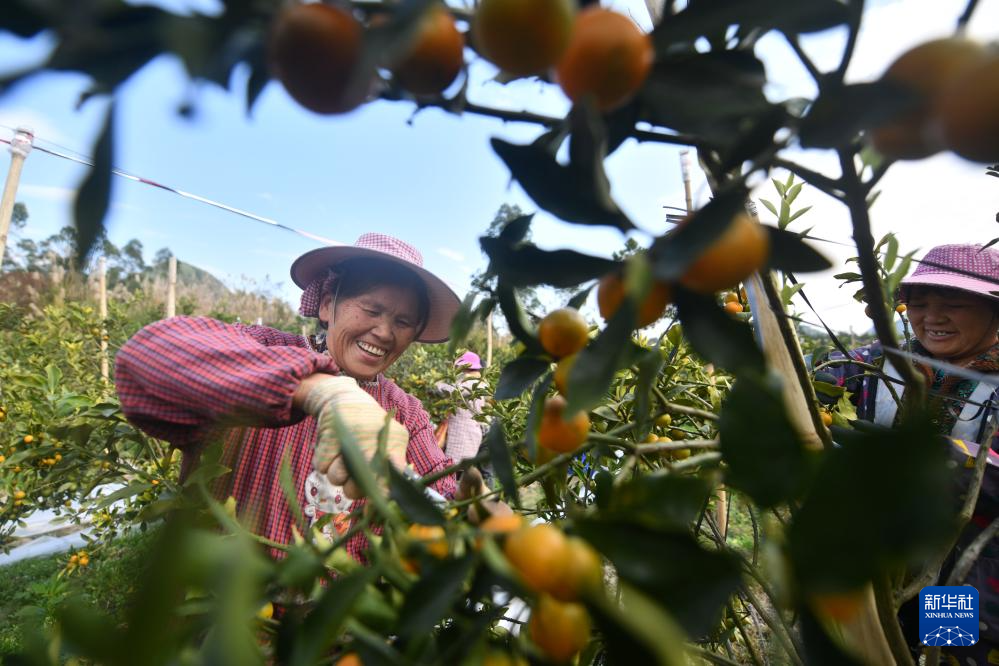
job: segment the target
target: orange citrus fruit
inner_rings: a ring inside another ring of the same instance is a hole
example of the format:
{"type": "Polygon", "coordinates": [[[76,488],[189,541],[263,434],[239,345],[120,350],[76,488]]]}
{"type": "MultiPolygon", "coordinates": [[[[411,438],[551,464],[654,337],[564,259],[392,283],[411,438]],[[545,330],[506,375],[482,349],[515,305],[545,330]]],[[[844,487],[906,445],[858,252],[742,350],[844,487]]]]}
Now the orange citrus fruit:
{"type": "MultiPolygon", "coordinates": [[[[653,281],[648,294],[639,307],[637,321],[637,328],[643,328],[650,325],[661,318],[665,313],[666,308],[672,299],[672,291],[669,284],[659,281],[653,281]]],[[[599,312],[605,320],[609,320],[619,308],[625,297],[625,288],[623,276],[618,273],[612,273],[602,277],[597,290],[597,300],[599,312]]]]}
{"type": "Polygon", "coordinates": [[[472,24],[472,32],[476,48],[483,56],[502,70],[518,76],[525,76],[542,73],[555,65],[569,44],[572,32],[575,3],[571,0],[480,0],[472,24]]]}
{"type": "Polygon", "coordinates": [[[562,358],[557,364],[553,376],[554,382],[559,392],[567,396],[568,380],[573,366],[577,358],[577,354],[562,358]]]}
{"type": "Polygon", "coordinates": [[[508,514],[506,515],[493,515],[482,522],[479,526],[480,531],[486,534],[497,535],[505,535],[520,529],[524,527],[524,520],[522,516],[518,514],[508,514]]]}
{"type": "Polygon", "coordinates": [[[742,304],[737,301],[729,301],[724,304],[724,308],[727,313],[732,314],[737,314],[743,312],[743,308],[742,304]]]}
{"type": "Polygon", "coordinates": [[[738,292],[731,291],[726,293],[724,299],[725,303],[735,302],[739,302],[740,298],[738,292]]]}
{"type": "Polygon", "coordinates": [[[812,595],[808,600],[816,614],[823,618],[831,619],[842,622],[852,620],[861,610],[865,600],[865,591],[861,589],[846,592],[819,594],[812,595]]]}
{"type": "Polygon", "coordinates": [[[346,654],[338,659],[335,663],[335,666],[363,666],[363,662],[357,653],[352,652],[346,654]]]}
{"type": "Polygon", "coordinates": [[[584,606],[577,603],[562,603],[547,595],[542,595],[534,606],[528,624],[530,638],[548,658],[557,663],[562,663],[568,661],[585,647],[590,639],[591,623],[584,606]]]}
{"type": "Polygon", "coordinates": [[[904,304],[900,304],[896,306],[895,310],[898,314],[902,314],[906,312],[907,308],[908,307],[904,304]]]}
{"type": "Polygon", "coordinates": [[[583,540],[573,537],[568,537],[566,545],[565,558],[560,566],[560,572],[547,592],[560,601],[575,601],[588,591],[599,590],[603,582],[603,566],[599,554],[583,540]]]}
{"type": "Polygon", "coordinates": [[[556,586],[560,570],[568,556],[568,541],[563,532],[547,522],[527,527],[509,534],[506,538],[503,550],[509,562],[518,573],[525,584],[532,590],[541,592],[549,590],[556,586]]]}
{"type": "Polygon", "coordinates": [[[612,110],[627,102],[642,85],[652,65],[654,54],[650,38],[628,16],[594,5],[578,13],[570,45],[557,65],[557,80],[565,93],[573,102],[591,94],[600,111],[612,110]]]}
{"type": "Polygon", "coordinates": [[[589,339],[588,332],[588,327],[585,320],[575,308],[562,308],[553,311],[543,318],[538,329],[539,337],[542,347],[555,358],[562,358],[576,353],[585,347],[589,339]]]}
{"type": "Polygon", "coordinates": [[[946,147],[969,160],[992,163],[999,160],[999,54],[994,53],[963,70],[938,98],[936,113],[943,141],[946,147]]]}
{"type": "Polygon", "coordinates": [[[449,550],[446,535],[444,528],[438,525],[428,525],[414,524],[409,527],[407,533],[412,539],[421,543],[429,554],[438,559],[443,559],[447,557],[449,550]]]}
{"type": "Polygon", "coordinates": [[[590,427],[590,418],[585,412],[579,412],[571,416],[569,420],[565,420],[565,414],[566,400],[560,396],[555,396],[546,400],[538,432],[537,441],[540,446],[560,453],[574,451],[586,440],[590,427]]]}
{"type": "Polygon", "coordinates": [[[735,285],[747,278],[764,265],[769,255],[769,235],[761,225],[744,213],[735,216],[725,231],[693,262],[689,266],[679,281],[690,290],[701,293],[712,293],[735,285]]]}
{"type": "Polygon", "coordinates": [[[906,87],[921,97],[923,101],[914,108],[873,130],[871,134],[872,143],[876,150],[886,156],[895,159],[920,159],[936,153],[942,146],[928,131],[936,99],[963,70],[983,58],[984,50],[980,44],[966,39],[952,37],[925,42],[904,53],[890,65],[882,78],[906,87]]]}
{"type": "Polygon", "coordinates": [[[821,418],[822,422],[827,428],[831,426],[833,422],[833,417],[831,413],[823,410],[821,413],[821,418]]]}
{"type": "Polygon", "coordinates": [[[458,29],[452,16],[443,5],[435,5],[421,20],[412,45],[391,68],[394,77],[403,88],[416,95],[428,95],[440,93],[454,81],[464,64],[464,36],[458,29]]]}
{"type": "Polygon", "coordinates": [[[293,4],[277,15],[272,25],[268,45],[268,60],[272,72],[292,97],[303,107],[320,114],[337,114],[352,110],[364,101],[363,94],[351,90],[354,71],[360,60],[363,36],[361,25],[348,10],[324,4],[293,4]]]}

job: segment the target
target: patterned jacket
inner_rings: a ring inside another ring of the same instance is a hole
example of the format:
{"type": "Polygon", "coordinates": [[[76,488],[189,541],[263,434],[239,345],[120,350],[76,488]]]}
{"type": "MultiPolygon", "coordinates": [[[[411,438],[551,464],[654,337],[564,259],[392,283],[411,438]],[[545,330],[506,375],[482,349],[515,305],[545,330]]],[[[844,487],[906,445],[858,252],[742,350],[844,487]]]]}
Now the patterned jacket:
{"type": "MultiPolygon", "coordinates": [[[[232,470],[212,487],[217,498],[235,497],[241,520],[259,535],[284,545],[291,542],[294,519],[278,480],[283,458],[289,459],[297,500],[307,515],[319,518],[315,485],[306,493],[306,480],[311,476],[316,419],[292,409],[292,396],[302,378],[318,372],[338,375],[339,370],[329,356],[312,350],[306,338],[261,326],[231,325],[203,317],[177,317],[151,324],[134,335],[121,349],[116,357],[115,382],[123,410],[130,422],[155,437],[165,440],[183,452],[182,479],[189,475],[207,444],[223,437],[222,464],[232,470]]],[[[420,476],[437,472],[453,464],[437,445],[429,417],[419,401],[380,375],[377,381],[363,387],[387,410],[396,410],[395,417],[411,434],[406,458],[420,476]]],[[[449,474],[431,486],[448,499],[456,490],[455,477],[449,474]]],[[[357,559],[366,545],[360,533],[348,543],[348,552],[357,559]]],[[[349,507],[358,509],[362,500],[349,507]]]]}

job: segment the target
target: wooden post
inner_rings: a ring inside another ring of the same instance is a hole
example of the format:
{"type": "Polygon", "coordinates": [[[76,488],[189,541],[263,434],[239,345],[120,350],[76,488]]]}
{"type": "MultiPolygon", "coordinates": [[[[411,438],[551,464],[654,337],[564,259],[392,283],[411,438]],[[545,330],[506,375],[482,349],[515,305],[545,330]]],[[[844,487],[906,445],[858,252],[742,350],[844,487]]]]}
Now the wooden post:
{"type": "Polygon", "coordinates": [[[173,318],[176,314],[176,256],[170,255],[168,263],[168,285],[166,309],[166,318],[173,318]]]}
{"type": "Polygon", "coordinates": [[[49,251],[47,255],[50,263],[50,278],[51,284],[54,294],[54,305],[61,306],[65,303],[64,271],[63,267],[58,262],[58,257],[54,251],[49,251]]]}
{"type": "Polygon", "coordinates": [[[33,131],[20,127],[15,132],[9,148],[11,155],[11,162],[0,201],[0,264],[4,258],[8,234],[15,202],[16,193],[24,162],[33,145],[33,131]]]}
{"type": "Polygon", "coordinates": [[[108,341],[108,333],[106,325],[107,313],[106,265],[106,257],[100,257],[98,264],[99,311],[99,315],[101,320],[100,369],[102,379],[106,382],[109,380],[108,341]]]}
{"type": "MultiPolygon", "coordinates": [[[[715,515],[716,523],[719,533],[724,540],[727,536],[729,513],[729,498],[726,488],[720,484],[717,491],[717,500],[715,508],[715,515]]],[[[693,206],[689,150],[680,150],[680,159],[681,173],[684,190],[686,211],[689,216],[693,211],[693,206]]],[[[704,368],[709,374],[713,372],[713,367],[709,364],[704,368]]]]}
{"type": "Polygon", "coordinates": [[[493,350],[493,336],[492,313],[487,316],[486,322],[487,328],[487,346],[485,366],[487,368],[491,366],[493,350]]]}

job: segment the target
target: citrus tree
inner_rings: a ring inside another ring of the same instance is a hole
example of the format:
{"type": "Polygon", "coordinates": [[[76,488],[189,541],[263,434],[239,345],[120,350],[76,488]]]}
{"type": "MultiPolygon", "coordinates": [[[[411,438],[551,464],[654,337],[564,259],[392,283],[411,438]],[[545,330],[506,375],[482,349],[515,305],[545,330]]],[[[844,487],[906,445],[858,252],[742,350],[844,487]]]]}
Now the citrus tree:
{"type": "MultiPolygon", "coordinates": [[[[644,248],[614,260],[569,250],[545,251],[529,241],[531,215],[520,216],[480,241],[490,263],[483,295],[467,300],[452,329],[453,353],[476,321],[499,312],[517,343],[496,377],[492,425],[477,461],[493,466],[500,495],[522,514],[543,518],[535,525],[497,513],[474,528],[463,515],[490,513],[489,497],[434,503],[420,487],[379,460],[368,466],[348,440],[343,454],[370,500],[342,537],[330,542],[299,519],[298,538],[271,561],[235,519],[234,503],[211,498],[206,483],[226,471],[208,458],[167,503],[174,511],[126,625],[118,628],[80,607],[66,606],[57,632],[27,651],[38,664],[72,655],[105,663],[149,662],[410,663],[715,663],[913,663],[896,619],[897,608],[936,575],[965,514],[951,506],[946,452],[920,410],[923,382],[908,364],[900,367],[907,389],[896,428],[839,430],[835,447],[771,270],[790,275],[828,268],[828,262],[785,225],[762,226],[746,208],[752,178],[779,168],[789,171],[848,208],[857,250],[857,276],[882,345],[898,348],[883,281],[889,263],[871,235],[869,200],[892,161],[949,149],[972,159],[995,159],[999,58],[959,36],[917,49],[918,66],[899,64],[878,81],[851,85],[844,80],[864,17],[861,0],[702,0],[666,5],[651,34],[643,34],[630,20],[591,1],[578,8],[567,0],[483,0],[470,10],[427,0],[283,5],[227,0],[219,17],[177,16],[157,8],[113,2],[64,9],[20,0],[9,5],[0,25],[23,37],[49,30],[56,46],[43,69],[80,71],[93,78],[93,95],[110,95],[153,58],[170,51],[181,58],[192,77],[228,86],[234,66],[247,62],[253,73],[245,91],[250,105],[272,76],[307,110],[336,115],[378,99],[536,123],[539,136],[524,146],[494,137],[493,149],[537,206],[572,224],[636,228],[612,197],[603,161],[629,139],[693,147],[714,193],[711,201],[644,248]],[[459,82],[469,56],[488,59],[510,80],[529,75],[561,88],[574,104],[564,119],[475,105],[459,82]],[[770,32],[782,34],[816,82],[815,99],[772,101],[763,94],[768,79],[755,45],[770,32]],[[801,35],[836,27],[848,34],[840,62],[830,72],[819,69],[801,46],[801,35]],[[536,322],[523,311],[517,291],[541,285],[572,291],[565,304],[536,322]],[[792,148],[831,150],[840,167],[832,176],[794,162],[792,148]],[[752,317],[774,323],[761,348],[744,313],[743,280],[758,303],[752,317]],[[658,341],[635,333],[669,308],[678,320],[658,341]],[[345,540],[363,530],[372,544],[363,566],[345,556],[345,540]],[[578,311],[595,284],[603,323],[591,329],[578,311]]],[[[99,235],[108,202],[115,108],[112,104],[75,206],[82,251],[99,235]]],[[[289,477],[288,503],[299,516],[289,477]]]]}

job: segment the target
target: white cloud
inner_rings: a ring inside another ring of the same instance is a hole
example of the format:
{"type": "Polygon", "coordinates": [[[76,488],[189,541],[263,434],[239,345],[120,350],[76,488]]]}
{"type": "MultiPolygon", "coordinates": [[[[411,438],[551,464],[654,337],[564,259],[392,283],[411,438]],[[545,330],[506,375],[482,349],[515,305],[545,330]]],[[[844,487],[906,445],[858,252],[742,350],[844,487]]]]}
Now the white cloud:
{"type": "Polygon", "coordinates": [[[36,199],[61,203],[67,203],[72,201],[75,195],[75,189],[67,187],[35,185],[29,184],[21,184],[18,189],[18,198],[27,200],[36,199]]]}
{"type": "Polygon", "coordinates": [[[452,249],[444,247],[437,248],[437,252],[443,256],[455,262],[466,263],[466,259],[463,254],[452,249]]]}

